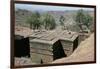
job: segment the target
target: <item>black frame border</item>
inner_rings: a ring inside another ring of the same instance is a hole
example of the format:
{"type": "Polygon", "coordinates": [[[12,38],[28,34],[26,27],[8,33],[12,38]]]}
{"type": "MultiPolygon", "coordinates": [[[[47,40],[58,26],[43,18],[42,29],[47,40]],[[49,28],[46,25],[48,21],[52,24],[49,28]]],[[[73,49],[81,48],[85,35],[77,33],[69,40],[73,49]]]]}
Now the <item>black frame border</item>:
{"type": "Polygon", "coordinates": [[[71,65],[84,64],[96,63],[96,6],[94,5],[88,5],[74,4],[61,3],[57,3],[43,2],[29,1],[19,1],[21,0],[18,1],[14,0],[16,1],[12,0],[11,0],[10,5],[10,15],[11,13],[10,17],[11,25],[10,30],[11,36],[10,34],[11,41],[10,39],[11,44],[10,42],[11,46],[10,50],[11,49],[10,51],[11,55],[10,62],[10,68],[23,68],[34,67],[38,67],[51,66],[67,65],[71,65]],[[24,4],[30,4],[43,5],[59,6],[63,6],[74,7],[79,7],[90,8],[94,8],[94,32],[95,30],[94,35],[94,39],[95,37],[94,42],[94,47],[95,45],[94,50],[94,61],[91,61],[87,62],[89,61],[85,62],[78,62],[64,63],[60,63],[48,64],[34,65],[30,65],[16,66],[14,64],[14,33],[15,19],[15,10],[14,12],[15,6],[14,5],[15,3],[24,4]]]}

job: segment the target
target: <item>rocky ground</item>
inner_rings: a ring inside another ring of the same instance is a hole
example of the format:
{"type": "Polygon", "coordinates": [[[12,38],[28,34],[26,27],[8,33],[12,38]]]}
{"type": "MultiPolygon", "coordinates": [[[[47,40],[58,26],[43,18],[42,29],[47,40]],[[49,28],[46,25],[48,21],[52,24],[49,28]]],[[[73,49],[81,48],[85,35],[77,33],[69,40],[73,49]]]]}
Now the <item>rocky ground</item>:
{"type": "Polygon", "coordinates": [[[33,65],[37,63],[33,63],[30,58],[23,57],[19,58],[16,57],[15,60],[15,64],[16,66],[25,65],[33,65]]]}

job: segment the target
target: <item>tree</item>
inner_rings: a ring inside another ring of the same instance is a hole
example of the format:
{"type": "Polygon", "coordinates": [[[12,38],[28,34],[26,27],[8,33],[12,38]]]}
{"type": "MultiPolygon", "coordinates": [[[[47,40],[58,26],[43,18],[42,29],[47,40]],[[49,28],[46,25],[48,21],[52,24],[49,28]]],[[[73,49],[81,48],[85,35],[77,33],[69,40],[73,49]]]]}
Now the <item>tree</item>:
{"type": "Polygon", "coordinates": [[[78,10],[78,11],[75,18],[76,23],[77,23],[81,30],[83,30],[82,27],[83,21],[86,21],[84,19],[85,17],[82,9],[78,10]]]}
{"type": "Polygon", "coordinates": [[[55,28],[56,27],[56,23],[54,18],[49,14],[47,13],[44,18],[43,23],[44,26],[46,30],[51,30],[55,28]]]}
{"type": "Polygon", "coordinates": [[[30,25],[30,28],[33,29],[39,29],[41,26],[40,14],[37,12],[36,12],[32,14],[32,16],[27,19],[27,23],[31,24],[30,25]]]}
{"type": "Polygon", "coordinates": [[[88,14],[84,16],[86,17],[85,18],[83,24],[84,22],[84,26],[85,24],[89,30],[89,28],[93,20],[93,18],[88,14]]]}
{"type": "Polygon", "coordinates": [[[76,15],[75,20],[77,24],[80,28],[82,30],[83,32],[83,30],[82,26],[85,25],[88,29],[92,21],[92,17],[88,14],[85,14],[83,10],[81,9],[79,10],[78,11],[76,15]]]}
{"type": "Polygon", "coordinates": [[[65,29],[65,25],[64,23],[65,19],[64,16],[60,16],[59,22],[60,20],[60,24],[62,27],[62,29],[65,29]]]}

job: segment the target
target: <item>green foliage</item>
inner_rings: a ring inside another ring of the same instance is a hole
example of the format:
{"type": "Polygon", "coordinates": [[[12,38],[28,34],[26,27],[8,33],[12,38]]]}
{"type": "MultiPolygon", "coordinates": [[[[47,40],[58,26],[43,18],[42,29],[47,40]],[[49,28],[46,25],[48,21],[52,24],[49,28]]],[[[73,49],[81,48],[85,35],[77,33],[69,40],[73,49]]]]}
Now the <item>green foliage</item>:
{"type": "Polygon", "coordinates": [[[64,16],[60,16],[60,17],[59,21],[61,26],[62,26],[63,29],[65,29],[65,23],[64,25],[65,17],[64,16]]]}
{"type": "Polygon", "coordinates": [[[59,20],[61,25],[64,26],[64,23],[65,19],[62,15],[59,20]]]}
{"type": "Polygon", "coordinates": [[[84,21],[85,16],[83,10],[81,9],[82,10],[78,10],[75,20],[78,24],[85,22],[84,21]]]}
{"type": "Polygon", "coordinates": [[[93,19],[90,15],[86,14],[88,15],[85,15],[85,18],[83,23],[85,23],[83,24],[87,26],[88,29],[91,24],[93,19]]]}
{"type": "Polygon", "coordinates": [[[56,27],[56,23],[55,20],[51,15],[47,14],[45,15],[43,20],[41,19],[41,15],[37,12],[35,13],[33,13],[32,16],[27,19],[27,23],[31,24],[30,25],[30,28],[33,29],[38,29],[42,27],[43,26],[44,26],[46,30],[51,30],[55,28],[56,27]],[[42,24],[42,22],[43,22],[43,23],[42,24]]]}
{"type": "Polygon", "coordinates": [[[79,10],[78,11],[76,15],[75,20],[77,24],[80,28],[82,30],[83,30],[82,25],[85,25],[88,29],[92,21],[92,17],[88,14],[85,14],[83,10],[81,9],[79,10]]]}
{"type": "Polygon", "coordinates": [[[55,28],[56,27],[56,23],[54,18],[49,14],[46,14],[43,21],[43,24],[46,30],[51,30],[55,28]]]}
{"type": "Polygon", "coordinates": [[[31,24],[30,25],[30,28],[33,29],[39,29],[41,26],[40,14],[37,12],[36,12],[32,14],[32,16],[27,19],[27,23],[31,24]]]}

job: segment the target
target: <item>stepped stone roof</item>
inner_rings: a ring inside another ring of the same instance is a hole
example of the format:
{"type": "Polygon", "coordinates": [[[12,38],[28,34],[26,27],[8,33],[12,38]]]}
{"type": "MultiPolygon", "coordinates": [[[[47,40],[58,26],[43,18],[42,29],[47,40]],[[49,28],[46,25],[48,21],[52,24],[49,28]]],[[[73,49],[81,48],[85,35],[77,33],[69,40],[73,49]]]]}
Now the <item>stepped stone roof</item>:
{"type": "Polygon", "coordinates": [[[56,42],[58,40],[65,40],[72,41],[73,42],[78,36],[79,35],[75,32],[71,32],[70,30],[70,32],[66,30],[62,31],[58,31],[54,30],[52,31],[38,32],[37,32],[29,36],[35,38],[31,40],[31,42],[35,42],[46,43],[52,44],[56,42]]]}
{"type": "Polygon", "coordinates": [[[52,44],[56,42],[58,40],[65,40],[72,41],[72,42],[78,37],[78,33],[66,30],[61,31],[63,30],[56,31],[58,30],[45,31],[47,30],[42,31],[44,30],[40,31],[41,30],[32,30],[26,27],[16,26],[15,27],[15,35],[20,35],[21,36],[33,38],[29,41],[32,42],[36,42],[45,43],[52,44]]]}

